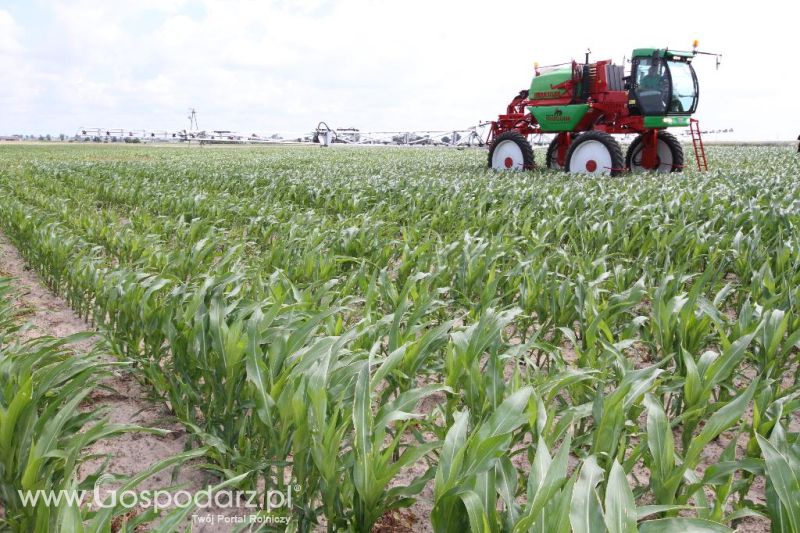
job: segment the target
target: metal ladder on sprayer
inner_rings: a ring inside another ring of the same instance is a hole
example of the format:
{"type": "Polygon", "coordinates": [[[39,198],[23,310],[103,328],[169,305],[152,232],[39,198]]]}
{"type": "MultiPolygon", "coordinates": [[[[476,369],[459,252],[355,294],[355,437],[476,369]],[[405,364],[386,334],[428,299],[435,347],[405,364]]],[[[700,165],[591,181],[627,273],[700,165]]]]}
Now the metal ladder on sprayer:
{"type": "Polygon", "coordinates": [[[708,171],[708,166],[707,161],[698,120],[690,117],[690,131],[697,164],[698,170],[703,171],[708,171]]]}

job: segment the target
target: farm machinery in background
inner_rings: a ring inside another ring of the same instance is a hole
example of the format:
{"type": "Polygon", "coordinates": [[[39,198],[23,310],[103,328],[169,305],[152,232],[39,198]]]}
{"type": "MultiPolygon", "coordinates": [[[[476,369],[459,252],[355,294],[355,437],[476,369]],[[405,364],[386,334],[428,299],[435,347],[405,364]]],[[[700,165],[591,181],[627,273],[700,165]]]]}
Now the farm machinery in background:
{"type": "Polygon", "coordinates": [[[546,167],[577,173],[617,175],[626,170],[637,171],[680,172],[685,162],[682,144],[666,128],[689,127],[699,169],[708,169],[698,121],[691,117],[697,108],[699,93],[697,77],[691,63],[696,54],[716,55],[718,67],[720,55],[698,51],[696,40],[692,51],[678,51],[667,49],[642,48],[632,51],[630,75],[625,75],[624,66],[605,60],[590,63],[588,51],[584,64],[572,62],[535,69],[535,74],[529,89],[523,90],[510,102],[505,113],[492,123],[487,141],[489,145],[488,167],[500,170],[523,170],[533,168],[534,158],[532,147],[528,140],[530,135],[555,134],[546,153],[546,167]],[[625,155],[612,134],[639,134],[629,146],[625,155]]]}
{"type": "Polygon", "coordinates": [[[470,128],[451,130],[386,131],[374,132],[364,132],[354,128],[343,128],[333,129],[324,122],[320,122],[311,137],[311,142],[319,144],[324,147],[333,144],[370,145],[428,146],[446,146],[453,147],[484,146],[485,130],[489,123],[482,123],[470,128]]]}
{"type": "Polygon", "coordinates": [[[356,128],[344,128],[332,129],[322,122],[312,132],[259,135],[255,133],[249,135],[227,130],[181,130],[177,131],[133,130],[114,128],[80,128],[72,138],[77,141],[88,142],[181,143],[201,145],[226,144],[253,145],[305,144],[317,143],[321,146],[340,145],[375,146],[432,146],[460,148],[485,146],[489,123],[482,123],[470,128],[449,130],[386,131],[374,132],[361,131],[356,128]]]}

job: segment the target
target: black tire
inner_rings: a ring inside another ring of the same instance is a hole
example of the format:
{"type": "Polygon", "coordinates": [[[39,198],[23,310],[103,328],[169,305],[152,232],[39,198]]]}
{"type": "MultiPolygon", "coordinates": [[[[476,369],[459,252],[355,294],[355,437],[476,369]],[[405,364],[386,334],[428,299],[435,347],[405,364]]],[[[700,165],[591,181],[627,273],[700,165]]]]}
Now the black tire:
{"type": "MultiPolygon", "coordinates": [[[[657,135],[658,140],[664,142],[669,148],[672,155],[672,165],[669,172],[682,172],[685,163],[683,148],[680,142],[671,134],[666,131],[659,131],[657,135]]],[[[643,141],[643,135],[638,135],[630,145],[627,151],[625,159],[625,167],[632,171],[633,156],[636,152],[643,141]]]]}
{"type": "Polygon", "coordinates": [[[495,138],[490,147],[488,155],[488,168],[494,168],[498,170],[505,170],[501,167],[497,167],[492,164],[496,148],[504,141],[510,141],[516,144],[520,149],[523,161],[522,170],[529,170],[533,168],[534,164],[534,156],[533,149],[531,145],[524,136],[515,130],[511,130],[503,133],[495,138]]]}
{"type": "Polygon", "coordinates": [[[558,144],[559,134],[550,143],[546,153],[546,165],[549,169],[564,171],[564,166],[558,165],[557,158],[557,154],[559,143],[558,144]]]}
{"type": "Polygon", "coordinates": [[[619,144],[611,135],[604,132],[591,130],[583,133],[573,140],[567,153],[565,169],[568,173],[572,171],[570,167],[574,153],[581,145],[589,141],[596,141],[604,145],[610,155],[611,165],[609,172],[611,176],[618,176],[624,171],[624,160],[621,148],[619,144]]]}

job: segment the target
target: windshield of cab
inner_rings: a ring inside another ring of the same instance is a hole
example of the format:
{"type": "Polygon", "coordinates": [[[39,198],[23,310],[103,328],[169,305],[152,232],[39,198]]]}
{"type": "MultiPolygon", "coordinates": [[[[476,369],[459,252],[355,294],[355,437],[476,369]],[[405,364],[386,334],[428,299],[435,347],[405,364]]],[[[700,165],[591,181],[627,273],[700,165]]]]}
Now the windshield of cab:
{"type": "Polygon", "coordinates": [[[643,115],[666,115],[667,103],[670,93],[669,77],[666,68],[666,64],[662,59],[645,57],[635,60],[633,76],[635,81],[635,94],[638,106],[643,115]]]}
{"type": "Polygon", "coordinates": [[[696,107],[697,93],[696,77],[690,64],[682,61],[669,61],[669,68],[672,80],[672,94],[669,111],[671,113],[693,113],[696,107]]]}

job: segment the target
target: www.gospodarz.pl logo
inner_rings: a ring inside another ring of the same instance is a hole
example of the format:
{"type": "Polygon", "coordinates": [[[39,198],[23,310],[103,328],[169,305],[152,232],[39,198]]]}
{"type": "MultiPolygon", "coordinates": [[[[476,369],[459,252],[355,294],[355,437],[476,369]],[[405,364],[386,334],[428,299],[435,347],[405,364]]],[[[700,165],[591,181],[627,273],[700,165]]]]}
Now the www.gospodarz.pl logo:
{"type": "MultiPolygon", "coordinates": [[[[73,507],[89,506],[96,509],[111,508],[154,510],[158,512],[170,509],[191,507],[201,510],[213,509],[224,510],[237,509],[252,512],[251,522],[254,517],[266,523],[289,523],[282,520],[289,518],[283,514],[292,510],[292,498],[300,491],[299,485],[290,485],[280,490],[268,490],[260,497],[258,491],[245,491],[207,488],[196,491],[181,490],[171,491],[161,489],[136,491],[132,490],[101,490],[101,484],[114,480],[113,476],[101,476],[97,481],[93,490],[89,491],[63,490],[56,491],[38,490],[17,490],[18,495],[23,505],[29,507],[58,507],[63,504],[73,507]],[[276,511],[282,511],[280,516],[269,516],[276,511]]],[[[209,517],[218,518],[214,513],[199,517],[202,522],[209,517]]],[[[226,520],[238,518],[226,516],[226,520]]]]}

